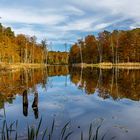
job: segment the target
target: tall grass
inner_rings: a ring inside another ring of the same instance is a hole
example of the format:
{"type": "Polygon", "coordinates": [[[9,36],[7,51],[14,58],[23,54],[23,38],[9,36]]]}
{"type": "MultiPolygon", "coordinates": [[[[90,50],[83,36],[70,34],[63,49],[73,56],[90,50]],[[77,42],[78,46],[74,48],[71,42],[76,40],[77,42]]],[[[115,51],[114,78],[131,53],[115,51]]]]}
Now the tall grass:
{"type": "MultiPolygon", "coordinates": [[[[100,140],[98,139],[103,140],[104,140],[104,139],[106,135],[106,133],[102,136],[101,136],[99,134],[99,130],[101,127],[101,125],[100,125],[96,128],[97,129],[93,128],[93,124],[91,123],[89,127],[88,134],[88,139],[86,140],[100,140]],[[99,136],[100,136],[101,137],[100,139],[99,136]]],[[[84,140],[84,135],[82,131],[81,134],[81,140],[84,140]]]]}
{"type": "MultiPolygon", "coordinates": [[[[52,123],[49,129],[47,126],[42,132],[41,125],[42,127],[42,117],[37,125],[38,126],[27,126],[27,136],[24,138],[27,140],[54,140],[53,135],[54,135],[55,127],[55,119],[53,119],[52,123]]],[[[20,136],[18,134],[18,121],[15,121],[9,124],[9,126],[6,120],[7,119],[4,119],[1,132],[1,140],[20,140],[20,136]]],[[[102,137],[99,135],[99,131],[101,127],[101,125],[99,125],[96,129],[94,128],[92,123],[91,123],[88,130],[87,129],[88,133],[85,133],[86,137],[86,139],[84,139],[84,134],[81,130],[80,139],[78,140],[104,140],[106,134],[105,133],[102,137]]],[[[60,133],[57,139],[55,139],[56,140],[70,140],[71,136],[73,135],[74,131],[70,131],[68,128],[71,123],[70,121],[64,125],[60,131],[60,133]]]]}

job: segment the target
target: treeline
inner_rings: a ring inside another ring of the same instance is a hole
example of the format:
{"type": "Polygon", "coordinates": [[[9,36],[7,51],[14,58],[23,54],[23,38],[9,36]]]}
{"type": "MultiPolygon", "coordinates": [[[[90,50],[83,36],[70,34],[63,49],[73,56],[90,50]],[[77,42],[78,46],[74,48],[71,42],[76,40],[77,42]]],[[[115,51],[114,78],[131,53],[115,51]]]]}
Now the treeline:
{"type": "Polygon", "coordinates": [[[46,42],[44,39],[40,44],[36,42],[37,38],[34,36],[30,37],[23,34],[18,34],[20,35],[15,36],[14,32],[12,31],[10,27],[3,27],[0,23],[0,62],[15,63],[45,63],[46,61],[46,57],[47,49],[46,42]]]}
{"type": "Polygon", "coordinates": [[[69,57],[69,63],[73,64],[74,63],[82,63],[80,62],[92,64],[93,63],[98,63],[107,62],[116,63],[135,62],[140,62],[140,28],[138,28],[136,29],[125,31],[119,30],[115,30],[112,32],[105,31],[98,34],[98,37],[93,36],[95,35],[90,35],[86,36],[84,40],[80,40],[71,47],[69,57]]]}
{"type": "Polygon", "coordinates": [[[46,39],[43,40],[39,43],[37,43],[37,38],[34,36],[28,36],[23,34],[15,35],[15,34],[11,29],[10,27],[3,27],[1,23],[0,26],[0,62],[7,63],[35,63],[60,64],[64,64],[68,63],[68,53],[62,52],[52,52],[54,51],[49,52],[48,49],[49,46],[48,45],[46,39]]]}
{"type": "Polygon", "coordinates": [[[53,51],[49,51],[48,53],[48,57],[47,62],[48,64],[59,65],[57,64],[61,65],[59,64],[63,65],[68,64],[68,60],[69,54],[68,52],[58,52],[60,51],[57,52],[53,51]]]}

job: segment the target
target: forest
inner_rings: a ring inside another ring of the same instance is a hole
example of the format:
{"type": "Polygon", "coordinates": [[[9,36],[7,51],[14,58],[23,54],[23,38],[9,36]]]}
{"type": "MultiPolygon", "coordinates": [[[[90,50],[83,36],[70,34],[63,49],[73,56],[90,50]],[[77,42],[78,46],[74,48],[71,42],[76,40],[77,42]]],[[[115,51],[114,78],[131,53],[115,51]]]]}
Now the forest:
{"type": "Polygon", "coordinates": [[[30,36],[22,34],[15,35],[14,31],[9,27],[3,27],[1,23],[0,26],[0,63],[33,63],[52,64],[67,64],[68,62],[68,53],[64,52],[62,52],[48,51],[48,46],[47,41],[48,40],[44,39],[39,43],[37,42],[37,38],[34,36],[30,36]]]}
{"type": "Polygon", "coordinates": [[[74,44],[72,46],[70,50],[69,59],[69,64],[80,63],[94,64],[106,62],[109,63],[109,62],[114,64],[118,63],[135,62],[140,62],[140,28],[136,28],[138,29],[129,30],[125,31],[121,30],[115,30],[111,32],[107,31],[104,31],[98,34],[97,38],[93,35],[89,35],[84,38],[85,39],[80,39],[74,44]]]}
{"type": "Polygon", "coordinates": [[[59,64],[64,65],[68,64],[68,60],[69,54],[68,52],[64,52],[56,51],[58,52],[54,51],[49,51],[48,54],[47,63],[51,65],[61,65],[59,64]]]}
{"type": "Polygon", "coordinates": [[[140,62],[140,28],[125,31],[121,30],[115,30],[111,32],[107,31],[104,31],[98,34],[98,36],[90,35],[87,36],[83,39],[79,39],[76,43],[71,46],[70,51],[71,52],[63,52],[49,51],[49,46],[46,39],[44,39],[39,43],[37,42],[37,38],[34,36],[30,36],[22,34],[15,35],[14,31],[9,27],[3,27],[1,23],[0,26],[0,62],[5,63],[38,63],[55,65],[62,64],[73,64],[80,63],[95,64],[104,62],[116,64],[117,63],[136,62],[140,62]]]}

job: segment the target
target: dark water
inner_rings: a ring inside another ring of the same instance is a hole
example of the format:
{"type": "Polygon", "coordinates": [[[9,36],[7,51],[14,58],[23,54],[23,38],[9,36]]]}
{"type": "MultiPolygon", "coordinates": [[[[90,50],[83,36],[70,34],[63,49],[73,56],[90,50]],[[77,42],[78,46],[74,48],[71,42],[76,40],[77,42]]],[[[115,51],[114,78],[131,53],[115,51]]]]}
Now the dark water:
{"type": "MultiPolygon", "coordinates": [[[[100,125],[102,126],[99,130],[99,139],[105,134],[105,139],[136,140],[140,139],[140,132],[139,134],[140,126],[140,70],[123,70],[113,69],[103,70],[96,68],[88,68],[84,69],[76,68],[69,68],[65,66],[52,66],[45,69],[36,69],[22,70],[15,72],[0,72],[0,128],[2,128],[4,118],[4,107],[6,114],[6,119],[8,123],[18,120],[18,133],[19,139],[26,139],[27,131],[27,125],[33,126],[37,125],[42,116],[43,122],[41,126],[41,132],[47,127],[51,129],[53,119],[55,119],[55,125],[53,137],[52,139],[57,140],[61,130],[64,125],[69,121],[70,121],[69,127],[67,128],[69,132],[73,131],[73,134],[69,138],[72,140],[80,140],[81,130],[83,133],[85,140],[88,139],[89,127],[92,122],[94,131],[100,125]]],[[[40,131],[40,139],[42,134],[40,131]]]]}

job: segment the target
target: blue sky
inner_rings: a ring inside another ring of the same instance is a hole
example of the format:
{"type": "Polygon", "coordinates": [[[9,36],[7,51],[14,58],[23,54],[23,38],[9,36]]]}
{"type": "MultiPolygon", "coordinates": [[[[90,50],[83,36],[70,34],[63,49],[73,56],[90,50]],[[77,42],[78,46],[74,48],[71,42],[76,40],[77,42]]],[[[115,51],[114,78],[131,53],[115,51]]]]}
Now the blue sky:
{"type": "Polygon", "coordinates": [[[88,34],[93,34],[97,35],[99,31],[100,32],[104,30],[108,30],[110,31],[114,29],[131,29],[135,28],[140,27],[140,0],[0,0],[0,17],[2,17],[0,21],[3,25],[12,27],[16,34],[23,33],[29,35],[36,35],[39,41],[44,38],[47,38],[48,43],[52,42],[52,49],[61,51],[65,49],[64,44],[66,42],[70,44],[78,39],[82,38],[88,34]]]}

